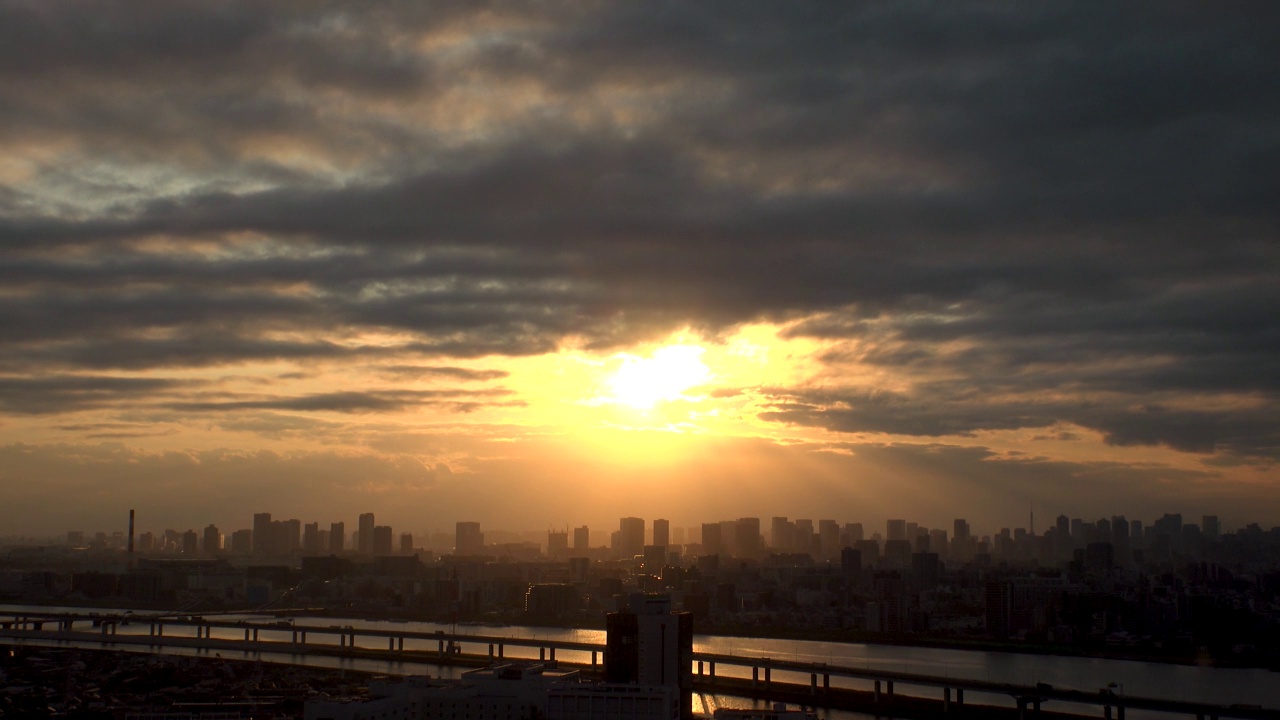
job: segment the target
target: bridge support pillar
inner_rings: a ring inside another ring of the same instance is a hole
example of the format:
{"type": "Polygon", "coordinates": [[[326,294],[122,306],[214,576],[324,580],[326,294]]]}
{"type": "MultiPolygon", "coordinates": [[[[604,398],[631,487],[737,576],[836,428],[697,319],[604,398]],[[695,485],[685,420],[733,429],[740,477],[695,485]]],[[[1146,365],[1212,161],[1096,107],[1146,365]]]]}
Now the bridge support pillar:
{"type": "Polygon", "coordinates": [[[546,657],[546,648],[540,646],[539,651],[539,661],[545,661],[546,657]]]}
{"type": "Polygon", "coordinates": [[[554,663],[556,660],[556,648],[552,646],[549,650],[549,660],[554,663]]]}
{"type": "Polygon", "coordinates": [[[956,705],[964,705],[964,692],[963,688],[956,688],[956,705]]]}
{"type": "Polygon", "coordinates": [[[771,668],[767,667],[764,670],[764,682],[767,689],[771,686],[771,668]]]}
{"type": "Polygon", "coordinates": [[[1104,705],[1104,716],[1105,720],[1112,720],[1112,705],[1104,705]]]}
{"type": "Polygon", "coordinates": [[[1125,720],[1125,709],[1123,705],[1117,705],[1117,720],[1125,720]]]}
{"type": "Polygon", "coordinates": [[[247,642],[250,640],[250,630],[249,628],[245,628],[244,633],[244,641],[247,642]]]}
{"type": "Polygon", "coordinates": [[[715,661],[709,661],[709,675],[714,681],[715,675],[715,661]]]}
{"type": "Polygon", "coordinates": [[[943,690],[943,707],[944,713],[949,713],[951,704],[951,688],[945,687],[943,690]]]}
{"type": "Polygon", "coordinates": [[[817,691],[817,673],[811,673],[810,682],[810,695],[816,695],[817,691]]]}
{"type": "Polygon", "coordinates": [[[163,623],[158,623],[156,627],[156,636],[163,636],[163,630],[164,628],[163,623]]]}
{"type": "Polygon", "coordinates": [[[499,642],[498,647],[498,657],[503,659],[504,655],[504,644],[499,642]]]}
{"type": "Polygon", "coordinates": [[[388,637],[388,651],[395,651],[395,637],[388,637]]]}
{"type": "Polygon", "coordinates": [[[756,666],[752,666],[752,687],[756,687],[758,685],[759,675],[759,668],[756,666]]]}
{"type": "Polygon", "coordinates": [[[404,637],[400,635],[397,639],[397,651],[404,651],[404,637]]]}
{"type": "Polygon", "coordinates": [[[488,656],[493,659],[495,652],[495,646],[493,643],[489,643],[488,648],[488,656]]]}
{"type": "Polygon", "coordinates": [[[874,702],[878,704],[881,700],[881,681],[877,679],[874,683],[874,702]]]}
{"type": "Polygon", "coordinates": [[[259,628],[254,628],[252,632],[252,641],[255,643],[259,642],[259,628]]]}
{"type": "Polygon", "coordinates": [[[886,681],[886,692],[888,700],[891,702],[893,701],[894,689],[894,684],[892,680],[888,680],[890,681],[886,681]]]}
{"type": "Polygon", "coordinates": [[[291,644],[298,644],[298,631],[294,629],[291,633],[291,644]]]}
{"type": "Polygon", "coordinates": [[[829,692],[830,688],[830,673],[823,673],[823,689],[824,693],[829,692]]]}
{"type": "MultiPolygon", "coordinates": [[[[155,636],[156,630],[156,626],[154,622],[149,625],[149,636],[155,636]]],[[[246,640],[248,631],[246,629],[246,640]]]]}
{"type": "Polygon", "coordinates": [[[306,631],[301,631],[300,634],[300,643],[305,645],[307,641],[306,638],[306,631]]]}
{"type": "Polygon", "coordinates": [[[439,640],[438,645],[438,653],[442,658],[445,653],[445,647],[444,640],[439,640]]]}
{"type": "MultiPolygon", "coordinates": [[[[1017,700],[1017,711],[1019,720],[1025,720],[1026,716],[1026,699],[1019,697],[1017,700]]],[[[1108,705],[1106,718],[1110,718],[1110,709],[1108,705]]]]}

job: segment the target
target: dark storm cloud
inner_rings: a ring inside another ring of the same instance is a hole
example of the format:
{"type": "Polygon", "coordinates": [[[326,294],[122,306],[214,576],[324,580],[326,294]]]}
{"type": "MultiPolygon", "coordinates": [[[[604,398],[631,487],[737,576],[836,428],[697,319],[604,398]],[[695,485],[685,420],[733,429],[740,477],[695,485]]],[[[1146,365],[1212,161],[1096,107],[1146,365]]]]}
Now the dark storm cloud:
{"type": "MultiPolygon", "coordinates": [[[[750,320],[800,321],[791,334],[852,342],[828,357],[835,373],[848,361],[897,369],[915,380],[908,391],[774,389],[770,419],[842,430],[936,436],[1071,423],[1099,431],[1110,441],[1252,457],[1276,456],[1280,338],[1276,195],[1280,195],[1280,46],[1270,37],[1280,15],[1274,4],[1233,5],[1064,3],[947,5],[893,2],[815,5],[737,3],[545,5],[536,12],[463,3],[376,10],[258,4],[5,5],[0,16],[0,150],[24,163],[0,180],[0,364],[17,375],[36,367],[98,370],[191,367],[264,360],[451,357],[544,353],[571,335],[604,349],[687,325],[713,332],[750,320]],[[396,333],[400,344],[373,347],[347,340],[367,331],[396,333]]],[[[418,400],[363,392],[265,401],[251,409],[371,411],[415,405],[418,400]]]]}
{"type": "Polygon", "coordinates": [[[154,393],[166,392],[185,387],[190,388],[197,387],[200,383],[170,379],[103,376],[63,375],[36,377],[0,377],[0,412],[29,415],[56,414],[91,408],[115,405],[154,393]]]}
{"type": "Polygon", "coordinates": [[[487,381],[508,377],[510,373],[502,370],[479,370],[449,366],[433,366],[397,365],[380,368],[379,373],[397,378],[416,379],[438,377],[464,381],[487,381]]]}
{"type": "Polygon", "coordinates": [[[467,412],[488,404],[501,404],[509,401],[495,400],[513,395],[512,391],[504,389],[481,389],[477,390],[406,390],[350,391],[314,394],[296,397],[278,397],[266,399],[220,400],[170,403],[168,409],[187,412],[206,412],[236,410],[326,411],[347,413],[388,412],[423,406],[437,406],[459,412],[467,412]]]}

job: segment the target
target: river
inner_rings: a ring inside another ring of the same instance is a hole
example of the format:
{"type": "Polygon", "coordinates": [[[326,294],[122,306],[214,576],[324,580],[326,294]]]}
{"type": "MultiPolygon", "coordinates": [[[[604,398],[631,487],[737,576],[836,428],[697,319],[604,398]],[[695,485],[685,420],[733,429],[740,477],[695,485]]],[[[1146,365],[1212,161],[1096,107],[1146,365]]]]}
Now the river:
{"type": "MultiPolygon", "coordinates": [[[[817,662],[846,666],[1018,684],[1046,683],[1059,687],[1091,691],[1113,684],[1118,694],[1226,704],[1239,703],[1280,708],[1280,673],[1259,669],[1220,668],[1123,660],[886,645],[696,635],[694,651],[817,662]]],[[[529,639],[558,640],[604,644],[604,630],[551,628],[524,626],[458,626],[421,622],[401,622],[304,616],[293,618],[299,625],[348,625],[358,628],[427,632],[460,630],[482,635],[529,639]]],[[[435,677],[455,677],[460,669],[446,666],[276,653],[256,653],[262,660],[395,674],[429,674],[435,677]]],[[[3,611],[103,613],[116,611],[83,608],[0,605],[3,611]]],[[[703,708],[752,706],[750,699],[708,696],[694,701],[703,708]]],[[[966,702],[1013,706],[1010,697],[966,692],[966,702]]],[[[870,682],[832,678],[832,685],[869,690],[870,682]]],[[[240,630],[212,628],[214,638],[244,639],[240,630]]],[[[405,649],[435,649],[435,641],[406,639],[405,649]]],[[[536,649],[507,647],[507,657],[537,657],[536,649]]],[[[560,660],[590,662],[589,653],[558,652],[560,660]]],[[[898,693],[934,696],[938,690],[899,686],[898,693]]],[[[262,632],[262,640],[289,641],[290,631],[262,632]]],[[[148,624],[121,626],[118,633],[147,634],[148,624]]],[[[717,674],[749,677],[749,669],[724,667],[717,674]]],[[[1128,718],[1170,718],[1168,714],[1130,711],[1128,718]]],[[[851,713],[828,713],[825,717],[840,720],[866,717],[851,713]]],[[[263,620],[261,615],[216,616],[226,620],[263,620]]],[[[1088,712],[1087,705],[1060,705],[1059,709],[1088,712]]],[[[361,646],[386,648],[373,639],[362,639],[361,646]]],[[[166,653],[201,654],[199,650],[165,649],[166,653]]],[[[165,633],[195,633],[194,629],[172,627],[165,633]]],[[[776,673],[776,680],[794,680],[783,673],[776,673]]],[[[320,643],[334,640],[316,638],[320,643]]]]}

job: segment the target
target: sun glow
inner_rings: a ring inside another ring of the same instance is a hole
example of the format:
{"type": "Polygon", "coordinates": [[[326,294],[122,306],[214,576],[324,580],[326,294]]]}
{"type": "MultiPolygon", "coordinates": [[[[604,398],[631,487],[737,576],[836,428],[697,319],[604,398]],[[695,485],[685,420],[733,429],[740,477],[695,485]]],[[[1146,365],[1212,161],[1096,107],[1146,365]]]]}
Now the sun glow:
{"type": "Polygon", "coordinates": [[[660,402],[685,399],[684,392],[692,388],[711,381],[710,369],[700,360],[704,352],[703,347],[686,345],[672,345],[655,350],[649,358],[626,354],[619,355],[623,364],[607,381],[614,402],[638,409],[650,409],[660,402]]]}

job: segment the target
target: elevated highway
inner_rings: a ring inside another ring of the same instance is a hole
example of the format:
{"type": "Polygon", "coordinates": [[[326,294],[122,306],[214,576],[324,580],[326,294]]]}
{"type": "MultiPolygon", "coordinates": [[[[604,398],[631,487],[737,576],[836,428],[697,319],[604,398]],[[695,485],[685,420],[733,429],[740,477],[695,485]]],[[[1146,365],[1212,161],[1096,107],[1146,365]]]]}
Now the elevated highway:
{"type": "MultiPolygon", "coordinates": [[[[526,651],[514,659],[540,659],[597,673],[602,669],[604,646],[593,643],[442,631],[430,632],[385,627],[361,628],[348,625],[297,624],[290,621],[246,621],[211,617],[152,614],[0,613],[0,639],[87,643],[111,646],[178,647],[225,651],[312,654],[475,666],[510,658],[509,647],[526,651]]],[[[1041,684],[1025,685],[790,660],[725,654],[693,653],[694,686],[698,691],[734,693],[764,699],[788,699],[816,707],[830,706],[912,712],[921,717],[937,715],[969,716],[980,708],[965,704],[965,692],[1011,697],[1013,717],[1028,718],[1042,713],[1045,703],[1054,702],[1055,716],[1100,717],[1124,720],[1126,709],[1138,709],[1203,720],[1238,718],[1249,720],[1280,720],[1280,709],[1196,702],[1116,694],[1109,689],[1077,690],[1041,684]],[[870,685],[870,691],[856,691],[831,679],[853,679],[870,685]],[[917,714],[906,706],[921,706],[917,714]]]]}

